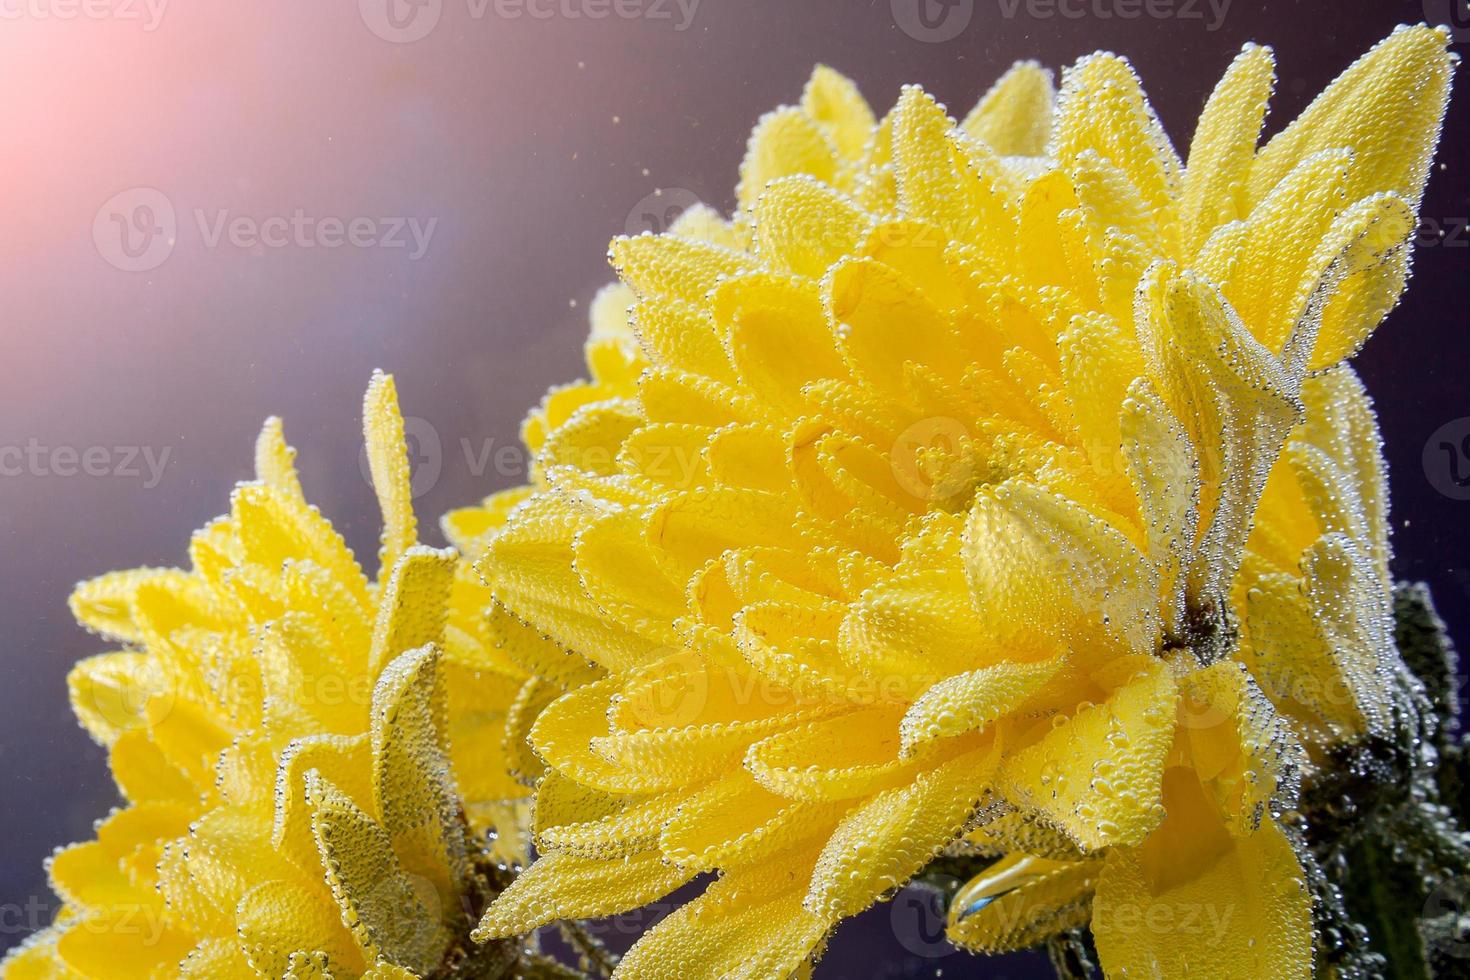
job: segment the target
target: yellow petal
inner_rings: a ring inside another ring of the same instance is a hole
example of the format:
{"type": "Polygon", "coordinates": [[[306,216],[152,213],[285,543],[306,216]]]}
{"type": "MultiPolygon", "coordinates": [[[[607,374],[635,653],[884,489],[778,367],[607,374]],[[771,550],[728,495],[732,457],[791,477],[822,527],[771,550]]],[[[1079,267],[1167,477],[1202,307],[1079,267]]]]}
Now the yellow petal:
{"type": "Polygon", "coordinates": [[[145,654],[128,652],[96,655],[80,662],[68,675],[68,687],[73,710],[81,724],[96,741],[103,745],[112,745],[123,733],[146,725],[149,700],[164,693],[164,682],[158,665],[145,654]]]}
{"type": "Polygon", "coordinates": [[[738,770],[682,803],[662,830],[658,845],[665,858],[686,869],[704,871],[734,864],[746,864],[762,860],[770,855],[829,833],[845,808],[837,805],[794,803],[763,788],[746,771],[738,770]]]}
{"type": "Polygon", "coordinates": [[[403,653],[386,668],[374,688],[371,732],[374,796],[383,827],[404,865],[430,878],[443,896],[459,894],[469,874],[469,860],[463,827],[458,815],[460,804],[448,754],[445,727],[445,697],[438,673],[438,655],[435,647],[427,646],[403,653]]]}
{"type": "Polygon", "coordinates": [[[67,902],[83,913],[104,913],[115,907],[137,907],[142,903],[157,914],[149,895],[130,881],[117,856],[98,841],[88,841],[58,850],[49,860],[49,876],[53,889],[67,902]]]}
{"type": "Polygon", "coordinates": [[[183,980],[255,980],[259,975],[241,952],[237,943],[231,939],[208,938],[200,941],[187,955],[180,965],[179,972],[183,980]]]}
{"type": "Polygon", "coordinates": [[[440,668],[447,697],[447,742],[460,795],[469,807],[525,796],[525,788],[511,775],[506,724],[510,708],[524,681],[493,671],[474,671],[443,657],[440,668]]]}
{"type": "Polygon", "coordinates": [[[1310,377],[1305,384],[1302,396],[1308,411],[1305,425],[1293,435],[1293,465],[1300,479],[1310,484],[1322,530],[1348,533],[1368,551],[1386,588],[1388,584],[1389,537],[1386,468],[1382,455],[1382,440],[1372,403],[1351,366],[1345,365],[1310,377]],[[1315,451],[1309,454],[1304,448],[1307,444],[1315,451]]]}
{"type": "Polygon", "coordinates": [[[399,410],[395,383],[392,377],[377,370],[373,375],[364,400],[363,417],[368,461],[383,521],[380,555],[380,570],[392,569],[402,554],[417,541],[417,528],[412,506],[411,476],[403,419],[399,410]]]}
{"type": "Polygon", "coordinates": [[[733,379],[731,367],[710,320],[694,305],[673,300],[639,300],[632,309],[632,320],[639,339],[654,360],[685,372],[725,382],[733,379]]]}
{"type": "Polygon", "coordinates": [[[802,93],[801,109],[822,127],[842,158],[855,159],[859,157],[871,136],[875,121],[872,111],[851,80],[825,65],[818,64],[814,69],[802,93]]]}
{"type": "Polygon", "coordinates": [[[748,980],[804,975],[799,970],[820,947],[832,921],[806,909],[802,903],[804,871],[812,859],[808,853],[784,854],[782,860],[735,871],[712,884],[701,897],[675,911],[642,936],[621,962],[613,976],[622,980],[706,980],[737,978],[748,980]]]}
{"type": "Polygon", "coordinates": [[[1086,924],[1093,892],[1102,861],[1067,862],[1051,860],[1026,854],[1013,854],[996,863],[967,883],[952,897],[946,936],[958,946],[984,953],[1000,953],[1023,949],[1059,932],[1086,924]]]}
{"type": "Polygon", "coordinates": [[[381,956],[423,974],[438,964],[450,937],[441,924],[442,900],[432,883],[403,871],[385,829],[314,772],[307,777],[307,794],[315,810],[313,829],[320,849],[327,882],[346,922],[364,955],[371,960],[381,956]]]}
{"type": "Polygon", "coordinates": [[[750,137],[745,157],[741,165],[737,199],[742,208],[751,208],[770,181],[803,173],[830,185],[835,181],[838,169],[835,147],[822,127],[807,114],[796,108],[787,107],[767,113],[760,119],[750,137]]]}
{"type": "Polygon", "coordinates": [[[961,123],[961,130],[990,146],[995,153],[1002,155],[1039,156],[1044,152],[1051,132],[1054,91],[1051,72],[1032,60],[1015,63],[987,92],[961,123]]]}
{"type": "Polygon", "coordinates": [[[136,802],[155,800],[170,800],[193,803],[198,797],[201,789],[192,783],[182,771],[169,762],[144,729],[134,729],[123,733],[112,744],[109,761],[115,781],[125,797],[136,802]]]}
{"type": "Polygon", "coordinates": [[[748,226],[742,222],[724,219],[718,211],[702,203],[695,203],[681,212],[669,226],[669,232],[674,235],[740,251],[748,250],[750,243],[748,226]]]}
{"type": "Polygon", "coordinates": [[[778,179],[767,186],[753,209],[757,251],[775,270],[819,279],[829,266],[856,249],[866,230],[870,220],[857,204],[833,188],[809,177],[797,176],[778,179]]]}
{"type": "Polygon", "coordinates": [[[904,713],[900,727],[902,756],[908,758],[933,741],[983,729],[992,722],[1020,709],[1025,700],[1056,675],[1062,664],[1060,655],[1033,662],[1003,662],[949,677],[930,688],[904,713]]]}
{"type": "Polygon", "coordinates": [[[540,926],[561,918],[593,918],[621,913],[646,904],[669,893],[694,875],[664,861],[660,853],[655,850],[619,858],[597,859],[562,853],[541,856],[500,894],[485,913],[472,936],[477,942],[526,934],[540,926]]]}
{"type": "Polygon", "coordinates": [[[1062,88],[1058,96],[1053,151],[1062,165],[1070,167],[1087,150],[1118,168],[1142,199],[1167,241],[1171,235],[1182,170],[1174,150],[1146,98],[1128,61],[1115,55],[1100,53],[1086,56],[1064,72],[1062,88]]]}
{"type": "Polygon", "coordinates": [[[21,942],[9,949],[0,961],[0,974],[11,980],[80,980],[80,975],[70,970],[59,957],[56,946],[61,930],[54,926],[31,934],[21,942]]]}
{"type": "Polygon", "coordinates": [[[814,283],[767,274],[730,278],[714,291],[713,306],[717,327],[741,381],[754,393],[794,413],[804,407],[803,387],[811,381],[825,377],[846,378],[848,374],[823,311],[819,290],[814,283]]]}
{"type": "Polygon", "coordinates": [[[907,784],[923,769],[899,756],[898,722],[903,710],[899,707],[880,705],[801,725],[763,739],[749,748],[744,764],[763,787],[788,799],[816,802],[848,799],[907,784]]]}
{"type": "Polygon", "coordinates": [[[366,676],[374,681],[389,662],[403,652],[431,643],[442,642],[446,611],[446,602],[452,587],[457,555],[450,549],[438,550],[414,545],[394,567],[380,598],[366,669],[366,676]]]}
{"type": "Polygon", "coordinates": [[[1177,636],[1184,612],[1185,567],[1198,531],[1199,509],[1199,464],[1187,433],[1146,378],[1138,378],[1130,388],[1119,419],[1122,448],[1137,494],[1147,545],[1147,553],[1158,582],[1161,616],[1168,631],[1177,636]]]}
{"type": "Polygon", "coordinates": [[[886,265],[872,259],[848,259],[836,267],[828,277],[824,302],[832,318],[839,323],[845,354],[854,372],[881,396],[906,400],[905,361],[913,361],[931,365],[953,377],[956,365],[954,351],[962,346],[951,324],[926,297],[886,265]]]}
{"type": "Polygon", "coordinates": [[[1244,216],[1245,187],[1274,81],[1274,60],[1270,48],[1247,43],[1230,66],[1205,105],[1191,143],[1179,207],[1181,223],[1180,244],[1182,256],[1191,257],[1217,227],[1244,216]]]}
{"type": "Polygon", "coordinates": [[[668,235],[645,235],[615,238],[610,245],[610,253],[614,267],[622,279],[643,299],[665,297],[702,306],[706,294],[722,277],[753,269],[753,263],[749,258],[733,250],[668,235]]]}
{"type": "Polygon", "coordinates": [[[581,783],[607,792],[620,793],[648,792],[678,784],[678,779],[668,777],[654,778],[645,772],[616,765],[592,751],[592,739],[609,734],[608,707],[619,686],[616,680],[609,679],[585,685],[557,699],[540,714],[531,730],[530,739],[538,755],[554,768],[581,783]]]}
{"type": "Polygon", "coordinates": [[[751,743],[785,727],[839,711],[839,704],[799,703],[789,691],[763,682],[761,678],[707,665],[698,655],[684,650],[659,661],[628,678],[610,712],[611,730],[592,738],[591,751],[619,767],[641,773],[643,779],[672,784],[711,777],[739,760],[751,743]]]}
{"type": "Polygon", "coordinates": [[[255,460],[256,478],[267,485],[288,496],[304,499],[294,464],[296,451],[285,442],[282,421],[277,416],[267,419],[257,439],[255,450],[255,460]]]}
{"type": "Polygon", "coordinates": [[[917,86],[905,86],[893,116],[893,151],[901,214],[939,226],[955,238],[976,246],[984,254],[1000,262],[1009,256],[1013,241],[1014,222],[1004,172],[992,150],[983,143],[960,143],[954,125],[940,106],[917,86]]]}
{"type": "Polygon", "coordinates": [[[294,860],[309,872],[316,872],[320,859],[312,828],[313,809],[306,796],[306,775],[315,770],[330,781],[362,808],[373,807],[371,749],[366,732],[355,736],[315,735],[293,740],[280,754],[276,780],[271,841],[274,847],[294,860]]]}
{"type": "Polygon", "coordinates": [[[964,554],[973,599],[982,618],[993,624],[1003,624],[1014,637],[1061,635],[1071,641],[1074,653],[1089,656],[1108,648],[1121,653],[1153,650],[1159,630],[1154,583],[1148,567],[1131,542],[1109,524],[1070,501],[1018,480],[1011,480],[978,492],[966,523],[964,554]]]}
{"type": "Polygon", "coordinates": [[[154,980],[159,977],[176,975],[179,963],[194,945],[186,935],[168,928],[157,916],[148,915],[136,907],[126,907],[72,923],[57,941],[57,953],[65,965],[85,977],[107,977],[111,980],[154,980]]]}
{"type": "Polygon", "coordinates": [[[580,408],[548,435],[539,452],[537,463],[544,470],[562,466],[575,467],[583,471],[609,477],[617,472],[616,462],[619,448],[638,425],[641,415],[636,404],[629,400],[618,399],[595,402],[580,408]]]}
{"type": "Polygon", "coordinates": [[[1155,658],[1137,658],[1137,672],[1101,704],[1084,706],[1036,743],[1010,755],[1001,770],[1000,787],[1006,797],[1045,814],[1087,849],[1140,842],[1161,819],[1160,794],[1165,761],[1174,740],[1176,688],[1167,667],[1155,658]]]}
{"type": "Polygon", "coordinates": [[[237,924],[240,946],[251,966],[267,977],[284,975],[290,966],[292,955],[299,950],[318,951],[326,956],[329,970],[338,973],[361,969],[361,955],[347,930],[343,927],[339,911],[320,891],[285,881],[269,881],[257,885],[241,899],[237,913],[237,924]]]}
{"type": "Polygon", "coordinates": [[[1267,978],[1305,978],[1312,974],[1311,899],[1304,886],[1302,873],[1291,846],[1275,823],[1268,820],[1255,834],[1234,841],[1229,850],[1193,876],[1165,887],[1152,887],[1136,849],[1118,848],[1109,852],[1097,886],[1091,923],[1103,969],[1111,976],[1206,976],[1223,980],[1267,978]]]}
{"type": "Polygon", "coordinates": [[[655,848],[662,827],[670,820],[689,796],[683,789],[647,796],[623,796],[610,794],[585,786],[552,769],[537,783],[534,813],[534,839],[540,852],[556,851],[603,859],[647,851],[655,848]]]}
{"type": "Polygon", "coordinates": [[[1345,195],[1349,203],[1375,192],[1392,190],[1417,207],[1446,105],[1453,60],[1447,49],[1448,33],[1444,27],[1401,26],[1347,69],[1294,121],[1267,143],[1252,167],[1248,191],[1251,203],[1260,202],[1299,162],[1327,148],[1348,148],[1354,152],[1353,164],[1345,195]]]}
{"type": "Polygon", "coordinates": [[[185,698],[155,697],[149,701],[150,735],[164,756],[173,766],[187,774],[199,787],[212,785],[218,755],[230,744],[231,736],[218,717],[203,705],[185,698]]]}
{"type": "Polygon", "coordinates": [[[1296,767],[1304,765],[1295,737],[1242,664],[1227,660],[1186,674],[1180,681],[1180,739],[1187,747],[1194,770],[1226,829],[1237,836],[1249,833],[1267,819],[1271,798],[1293,794],[1296,767]]]}
{"type": "Polygon", "coordinates": [[[902,885],[960,832],[982,799],[996,762],[995,744],[988,740],[916,778],[909,785],[881,792],[849,814],[835,830],[818,859],[804,904],[806,908],[830,920],[856,914],[869,906],[883,894],[902,885]]]}
{"type": "Polygon", "coordinates": [[[1294,363],[1305,361],[1311,371],[1321,371],[1356,353],[1397,301],[1407,281],[1412,239],[1417,223],[1411,207],[1395,194],[1384,194],[1363,200],[1335,220],[1313,255],[1297,295],[1300,322],[1311,323],[1320,316],[1314,344],[1308,342],[1306,329],[1286,354],[1294,363]]]}
{"type": "Polygon", "coordinates": [[[132,602],[137,590],[145,584],[160,584],[166,587],[185,588],[189,580],[187,573],[176,569],[141,568],[106,574],[78,584],[68,602],[73,615],[81,625],[108,638],[126,642],[141,642],[142,636],[133,619],[132,602]]]}
{"type": "Polygon", "coordinates": [[[1149,270],[1139,292],[1139,334],[1154,386],[1189,435],[1200,465],[1200,537],[1188,568],[1187,589],[1190,601],[1196,608],[1220,607],[1241,558],[1250,522],[1271,469],[1299,412],[1299,383],[1270,352],[1257,343],[1214,289],[1193,275],[1160,263],[1149,270]]]}

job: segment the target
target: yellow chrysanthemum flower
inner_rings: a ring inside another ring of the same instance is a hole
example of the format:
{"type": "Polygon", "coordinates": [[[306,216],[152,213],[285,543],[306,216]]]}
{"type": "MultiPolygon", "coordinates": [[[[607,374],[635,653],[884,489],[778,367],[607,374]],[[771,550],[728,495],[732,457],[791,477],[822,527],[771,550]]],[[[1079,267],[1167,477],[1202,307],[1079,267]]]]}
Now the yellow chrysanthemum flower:
{"type": "Polygon", "coordinates": [[[55,925],[6,960],[8,978],[349,977],[502,976],[521,960],[519,942],[476,947],[468,931],[523,849],[514,802],[525,791],[505,777],[498,732],[522,677],[490,650],[483,627],[484,586],[455,552],[418,546],[402,422],[391,377],[374,375],[364,406],[368,457],[384,520],[380,559],[387,578],[371,583],[331,524],[306,503],[278,420],[267,421],[256,447],[256,480],[235,489],[230,512],[193,535],[190,570],[146,568],[106,575],[78,586],[71,605],[81,624],[126,647],[82,662],[70,676],[72,703],[85,728],[110,751],[112,771],[128,804],[98,824],[98,839],[59,850],[50,863],[51,879],[65,906],[55,925]],[[491,826],[504,833],[498,854],[480,836],[491,826]]]}
{"type": "Polygon", "coordinates": [[[525,427],[538,461],[536,485],[447,519],[467,547],[483,550],[506,655],[532,673],[513,714],[537,753],[520,768],[536,785],[533,831],[541,856],[488,910],[477,938],[515,936],[557,918],[602,916],[646,904],[708,870],[720,873],[704,894],[644,935],[618,968],[625,977],[779,976],[803,970],[835,924],[889,894],[946,848],[1007,856],[954,900],[950,936],[963,945],[1000,950],[1088,922],[1109,975],[1307,976],[1312,958],[1311,900],[1293,842],[1273,811],[1292,805],[1304,750],[1369,731],[1398,665],[1386,628],[1386,504],[1372,411],[1344,358],[1361,345],[1404,288],[1417,207],[1447,96],[1451,66],[1443,31],[1402,27],[1343,74],[1293,124],[1257,148],[1274,72],[1270,49],[1248,45],[1207,102],[1184,165],[1169,143],[1125,60],[1103,53],[1066,71],[1059,95],[1039,66],[1017,64],[959,125],[917,87],[879,122],[848,80],[819,67],[797,105],[765,115],[750,138],[732,222],[698,208],[666,235],[616,239],[610,255],[622,282],[598,297],[588,349],[593,381],[554,391],[525,427]],[[1214,910],[1208,942],[1179,918],[1214,910]]]}

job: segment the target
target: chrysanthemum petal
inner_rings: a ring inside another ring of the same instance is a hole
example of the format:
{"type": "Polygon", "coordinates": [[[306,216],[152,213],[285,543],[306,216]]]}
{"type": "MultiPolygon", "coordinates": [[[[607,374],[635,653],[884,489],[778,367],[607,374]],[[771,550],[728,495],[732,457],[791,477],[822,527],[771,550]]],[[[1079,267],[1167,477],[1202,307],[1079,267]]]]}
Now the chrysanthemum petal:
{"type": "Polygon", "coordinates": [[[403,419],[399,410],[395,383],[391,375],[375,372],[365,396],[363,414],[367,457],[383,520],[380,566],[384,570],[393,568],[402,554],[417,541],[417,524],[413,513],[409,463],[406,451],[403,419]]]}
{"type": "Polygon", "coordinates": [[[1417,206],[1428,171],[1428,161],[1436,143],[1448,93],[1453,60],[1447,49],[1448,30],[1421,25],[1400,27],[1342,73],[1307,109],[1262,149],[1251,169],[1248,192],[1251,203],[1260,202],[1299,162],[1327,148],[1349,148],[1354,154],[1352,173],[1346,187],[1346,199],[1351,202],[1378,191],[1394,191],[1417,206]]]}
{"type": "Polygon", "coordinates": [[[819,856],[804,904],[808,910],[829,919],[853,915],[868,907],[883,894],[902,885],[963,829],[984,795],[997,760],[996,744],[987,738],[971,749],[916,777],[909,785],[881,792],[846,816],[830,837],[819,856]]]}
{"type": "Polygon", "coordinates": [[[855,159],[861,154],[875,124],[873,112],[861,95],[852,80],[825,65],[817,65],[803,90],[800,109],[824,128],[836,149],[844,158],[855,159]]]}
{"type": "Polygon", "coordinates": [[[817,951],[832,922],[803,906],[803,871],[812,859],[810,853],[784,854],[783,859],[732,872],[710,886],[704,895],[672,913],[645,934],[620,963],[613,976],[621,979],[678,980],[741,978],[747,980],[791,976],[817,951]]]}
{"type": "Polygon", "coordinates": [[[383,591],[366,666],[367,677],[374,679],[399,654],[426,644],[441,642],[446,614],[445,601],[452,586],[456,557],[452,551],[413,546],[395,567],[383,591]]]}
{"type": "Polygon", "coordinates": [[[1069,833],[1080,844],[1089,849],[1140,843],[1161,820],[1160,792],[1166,758],[1174,740],[1176,686],[1166,666],[1158,660],[1138,658],[1136,675],[1126,680],[1104,703],[1082,707],[1034,744],[1009,755],[1001,769],[1000,789],[1011,799],[1041,812],[1069,833]]]}
{"type": "Polygon", "coordinates": [[[334,907],[324,904],[314,891],[296,883],[278,880],[265,882],[255,887],[241,899],[236,915],[241,948],[252,966],[265,976],[284,975],[289,968],[292,954],[299,950],[317,951],[326,957],[329,969],[336,973],[361,969],[362,956],[334,907]]]}
{"type": "Polygon", "coordinates": [[[785,107],[768,113],[762,117],[751,134],[741,167],[737,198],[742,208],[752,207],[767,185],[778,178],[804,174],[830,184],[834,182],[838,171],[837,153],[832,141],[815,120],[800,109],[785,107]]]}
{"type": "Polygon", "coordinates": [[[506,889],[482,918],[473,936],[478,941],[520,935],[560,918],[594,918],[629,911],[662,896],[687,881],[694,874],[665,862],[659,851],[653,850],[642,853],[606,859],[589,858],[567,853],[551,853],[540,858],[506,889]]]}
{"type": "Polygon", "coordinates": [[[1052,73],[1034,61],[1022,61],[1015,64],[992,86],[960,124],[960,128],[969,135],[987,144],[998,155],[1039,156],[1044,152],[1051,132],[1054,92],[1052,73]]]}
{"type": "Polygon", "coordinates": [[[901,756],[908,758],[933,741],[983,729],[989,723],[1019,709],[1028,697],[1056,675],[1061,666],[1061,657],[1054,657],[1028,662],[1006,661],[949,677],[930,688],[904,713],[900,726],[901,756]]]}
{"type": "Polygon", "coordinates": [[[828,185],[805,175],[775,180],[767,186],[753,208],[757,253],[779,271],[819,279],[829,266],[856,249],[870,221],[869,216],[847,197],[828,185]]]}
{"type": "Polygon", "coordinates": [[[438,894],[425,879],[416,880],[402,869],[387,831],[322,778],[312,774],[307,779],[307,793],[316,811],[313,824],[331,890],[342,911],[342,917],[365,955],[372,960],[385,951],[407,967],[421,973],[436,966],[450,937],[439,922],[438,894]]]}
{"type": "Polygon", "coordinates": [[[1246,178],[1250,172],[1274,80],[1274,59],[1270,48],[1248,43],[1234,60],[1206,103],[1191,143],[1180,199],[1180,255],[1191,257],[1217,227],[1244,216],[1246,178]]]}
{"type": "Polygon", "coordinates": [[[1231,980],[1235,978],[1305,978],[1311,975],[1312,953],[1311,904],[1294,851],[1275,823],[1268,821],[1254,834],[1233,841],[1228,850],[1192,874],[1161,885],[1150,881],[1147,865],[1136,849],[1116,848],[1108,853],[1093,902],[1092,927],[1103,969],[1115,975],[1164,976],[1200,975],[1231,980]]]}
{"type": "Polygon", "coordinates": [[[1091,900],[1102,861],[1063,862],[1017,852],[995,863],[965,885],[951,899],[946,937],[961,947],[985,953],[1005,953],[1030,946],[1054,933],[1086,924],[1091,908],[1091,900]]]}
{"type": "Polygon", "coordinates": [[[1100,52],[1083,58],[1064,72],[1061,90],[1058,97],[1051,151],[1064,166],[1070,166],[1083,154],[1090,151],[1118,168],[1139,195],[1168,241],[1172,236],[1182,171],[1179,159],[1142,91],[1129,62],[1115,55],[1100,52]]]}

